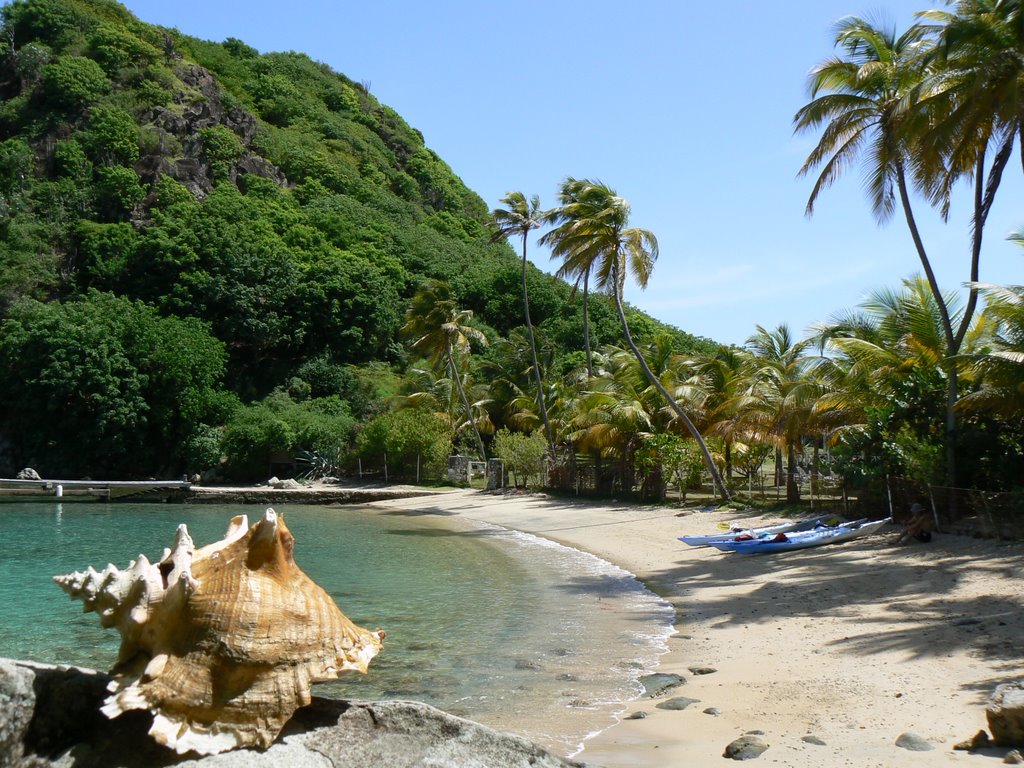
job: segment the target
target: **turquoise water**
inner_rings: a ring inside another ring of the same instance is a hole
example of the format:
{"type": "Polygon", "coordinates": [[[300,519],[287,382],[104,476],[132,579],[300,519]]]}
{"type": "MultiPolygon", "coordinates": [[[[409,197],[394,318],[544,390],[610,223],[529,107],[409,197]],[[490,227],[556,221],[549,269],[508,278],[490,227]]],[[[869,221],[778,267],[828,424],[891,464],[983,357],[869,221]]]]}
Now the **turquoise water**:
{"type": "MultiPolygon", "coordinates": [[[[563,754],[572,754],[585,737],[610,725],[622,708],[620,702],[637,694],[636,677],[654,666],[671,626],[672,610],[625,572],[592,556],[530,536],[497,528],[473,528],[432,515],[401,512],[378,513],[357,507],[278,506],[296,539],[295,558],[299,565],[334,597],[347,616],[360,625],[387,630],[386,645],[366,676],[350,675],[314,689],[320,696],[417,699],[504,730],[519,732],[563,754]]],[[[0,594],[7,621],[0,623],[0,655],[107,669],[114,663],[119,637],[115,631],[101,629],[95,614],[84,614],[51,580],[52,575],[113,563],[123,568],[141,552],[154,561],[172,541],[177,524],[185,522],[198,547],[221,538],[231,516],[245,512],[252,522],[263,510],[256,506],[7,503],[0,505],[5,534],[0,540],[0,561],[4,566],[0,594]]]]}

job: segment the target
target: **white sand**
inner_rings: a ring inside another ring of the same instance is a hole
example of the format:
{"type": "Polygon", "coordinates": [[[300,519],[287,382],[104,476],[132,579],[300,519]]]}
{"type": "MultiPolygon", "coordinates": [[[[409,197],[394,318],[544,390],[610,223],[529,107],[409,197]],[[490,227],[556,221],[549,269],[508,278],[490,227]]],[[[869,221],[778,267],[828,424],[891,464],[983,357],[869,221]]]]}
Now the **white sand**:
{"type": "Polygon", "coordinates": [[[736,513],[689,511],[679,518],[676,508],[584,503],[536,495],[490,495],[465,490],[430,497],[379,502],[375,506],[443,513],[529,532],[593,553],[631,571],[677,608],[677,632],[657,671],[683,674],[688,683],[662,699],[629,702],[626,712],[645,711],[646,719],[626,720],[590,740],[579,759],[608,768],[721,765],[724,746],[748,730],[762,730],[770,746],[757,763],[779,766],[894,767],[994,763],[1007,749],[988,751],[984,758],[951,748],[986,726],[984,703],[997,683],[1024,678],[1024,545],[939,535],[933,543],[894,547],[895,529],[862,540],[789,554],[762,556],[727,555],[710,548],[690,548],[675,539],[681,534],[714,532],[720,523],[736,519],[759,521],[736,513]],[[910,731],[933,742],[933,752],[911,752],[894,745],[898,735],[910,731]],[[658,710],[654,705],[677,694],[701,701],[682,711],[658,710]],[[692,666],[716,668],[716,673],[697,676],[687,670],[692,666]],[[823,740],[824,747],[801,741],[808,734],[823,740]],[[711,706],[721,711],[717,716],[702,712],[711,706]]]}

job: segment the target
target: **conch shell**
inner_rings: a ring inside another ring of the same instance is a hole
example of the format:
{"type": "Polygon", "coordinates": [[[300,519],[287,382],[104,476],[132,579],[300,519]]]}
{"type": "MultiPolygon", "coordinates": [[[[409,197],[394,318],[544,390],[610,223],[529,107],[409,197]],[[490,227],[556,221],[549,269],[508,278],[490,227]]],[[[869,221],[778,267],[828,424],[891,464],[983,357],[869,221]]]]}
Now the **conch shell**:
{"type": "Polygon", "coordinates": [[[350,621],[327,593],[300,570],[293,560],[294,539],[280,516],[271,509],[250,529],[245,515],[233,518],[224,539],[196,550],[184,524],[178,527],[174,546],[154,565],[141,555],[123,572],[111,564],[101,573],[92,569],[53,578],[72,598],[82,600],[86,611],[98,612],[102,626],[117,628],[122,639],[110,692],[101,710],[111,719],[131,709],[149,709],[155,717],[149,733],[158,742],[180,753],[212,754],[243,746],[269,747],[296,708],[310,703],[310,684],[333,679],[349,669],[363,672],[381,649],[385,632],[362,629],[350,621]]]}

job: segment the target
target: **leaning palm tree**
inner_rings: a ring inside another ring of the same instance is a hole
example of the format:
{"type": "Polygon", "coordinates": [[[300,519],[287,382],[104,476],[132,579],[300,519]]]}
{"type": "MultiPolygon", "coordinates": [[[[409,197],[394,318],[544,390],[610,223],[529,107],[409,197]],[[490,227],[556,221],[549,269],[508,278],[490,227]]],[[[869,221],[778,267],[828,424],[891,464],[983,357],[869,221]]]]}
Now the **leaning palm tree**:
{"type": "MultiPolygon", "coordinates": [[[[956,355],[960,343],[945,298],[940,289],[918,228],[910,200],[909,178],[913,173],[926,182],[940,174],[923,164],[916,140],[926,131],[927,111],[916,108],[915,100],[921,95],[932,50],[930,45],[933,28],[915,24],[900,36],[859,17],[847,17],[837,24],[836,42],[848,56],[828,59],[810,71],[809,83],[812,100],[795,114],[794,121],[797,132],[823,127],[821,138],[799,172],[802,176],[821,166],[807,204],[807,215],[811,215],[819,193],[832,184],[844,169],[859,159],[864,160],[865,182],[874,215],[879,222],[885,222],[894,214],[898,196],[910,234],[940,316],[947,354],[956,355]]],[[[955,431],[957,422],[955,409],[959,388],[954,367],[947,380],[945,437],[947,480],[953,485],[956,471],[955,431]]]]}
{"type": "Polygon", "coordinates": [[[405,315],[406,321],[401,330],[402,335],[411,340],[411,347],[428,358],[435,370],[447,368],[456,386],[469,422],[472,427],[481,458],[486,460],[486,454],[476,417],[467,397],[455,355],[468,355],[471,340],[486,344],[486,338],[482,332],[468,324],[473,311],[459,309],[446,282],[435,280],[427,280],[413,297],[405,315]]]}
{"type": "Polygon", "coordinates": [[[697,442],[715,485],[727,500],[730,496],[700,432],[650,368],[632,337],[623,304],[623,287],[628,272],[642,289],[646,287],[658,255],[658,243],[653,233],[645,229],[629,227],[630,206],[626,200],[600,182],[568,179],[562,189],[569,187],[571,201],[558,209],[552,217],[562,223],[552,234],[553,251],[563,258],[563,270],[575,275],[594,273],[596,285],[612,296],[622,327],[625,340],[648,380],[657,390],[697,442]]]}
{"type": "Polygon", "coordinates": [[[504,240],[514,236],[520,236],[522,240],[522,259],[521,268],[524,317],[532,359],[533,373],[539,410],[542,418],[549,451],[553,458],[555,449],[551,426],[548,416],[534,332],[530,314],[527,275],[527,242],[530,231],[541,227],[543,213],[540,208],[539,196],[535,195],[528,200],[522,192],[508,192],[501,202],[508,208],[497,208],[492,213],[494,220],[494,240],[504,240]]]}

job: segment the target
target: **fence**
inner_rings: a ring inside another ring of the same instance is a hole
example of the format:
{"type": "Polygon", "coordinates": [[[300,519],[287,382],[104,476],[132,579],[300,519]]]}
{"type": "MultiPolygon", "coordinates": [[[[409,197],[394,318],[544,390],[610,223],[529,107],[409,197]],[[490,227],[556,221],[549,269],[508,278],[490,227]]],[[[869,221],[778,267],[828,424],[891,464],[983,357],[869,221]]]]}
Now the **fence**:
{"type": "Polygon", "coordinates": [[[932,512],[938,530],[942,532],[1001,539],[1018,539],[1024,537],[1024,491],[993,492],[977,489],[968,489],[916,483],[904,478],[886,478],[886,486],[893,499],[894,518],[898,521],[906,517],[911,503],[919,503],[932,512]]]}
{"type": "MultiPolygon", "coordinates": [[[[838,474],[809,472],[802,469],[793,476],[801,506],[811,511],[837,514],[849,519],[862,517],[877,518],[890,515],[897,524],[909,519],[911,505],[918,502],[931,512],[938,532],[1002,539],[1024,539],[1024,491],[997,492],[917,483],[905,478],[884,478],[854,485],[838,474]]],[[[657,475],[641,477],[629,467],[610,462],[601,463],[587,456],[563,456],[548,464],[549,486],[583,496],[622,496],[643,500],[662,500],[690,505],[710,504],[721,501],[722,497],[708,473],[704,473],[699,484],[685,488],[668,485],[657,475]]],[[[787,502],[786,474],[779,483],[774,471],[759,471],[725,478],[733,503],[761,506],[787,502]]]]}

